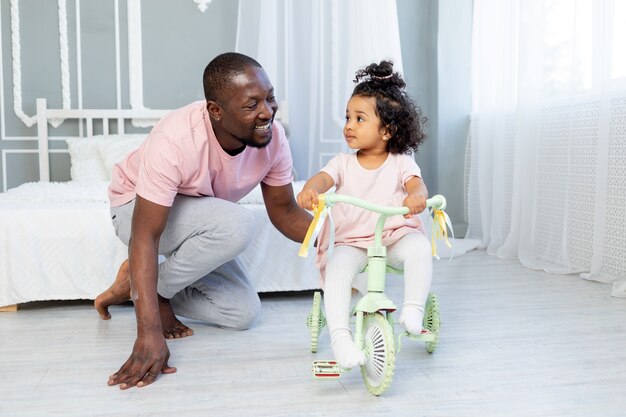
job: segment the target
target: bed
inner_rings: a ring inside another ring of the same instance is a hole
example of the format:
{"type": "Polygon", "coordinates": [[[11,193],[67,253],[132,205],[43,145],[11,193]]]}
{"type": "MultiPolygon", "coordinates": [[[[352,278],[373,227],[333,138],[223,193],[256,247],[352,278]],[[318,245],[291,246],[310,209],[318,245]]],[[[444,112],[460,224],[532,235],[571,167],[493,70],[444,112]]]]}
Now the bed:
{"type": "MultiPolygon", "coordinates": [[[[120,264],[127,256],[127,248],[115,236],[109,217],[107,189],[111,166],[142,141],[148,133],[125,133],[131,122],[145,126],[152,124],[167,112],[163,110],[70,110],[48,109],[45,99],[37,99],[38,150],[40,181],[25,184],[0,194],[0,308],[7,310],[15,309],[20,304],[33,301],[58,300],[93,299],[111,284],[120,264]],[[51,151],[49,145],[51,140],[67,142],[71,165],[71,182],[50,182],[49,158],[51,151]],[[49,121],[60,119],[76,123],[79,134],[71,137],[49,136],[49,121]]],[[[253,212],[257,223],[256,233],[242,259],[258,292],[275,292],[311,290],[319,287],[318,273],[312,258],[301,258],[297,256],[299,245],[281,235],[271,224],[264,207],[259,187],[239,202],[253,212]]],[[[302,182],[294,182],[295,190],[302,186],[302,182]]]]}

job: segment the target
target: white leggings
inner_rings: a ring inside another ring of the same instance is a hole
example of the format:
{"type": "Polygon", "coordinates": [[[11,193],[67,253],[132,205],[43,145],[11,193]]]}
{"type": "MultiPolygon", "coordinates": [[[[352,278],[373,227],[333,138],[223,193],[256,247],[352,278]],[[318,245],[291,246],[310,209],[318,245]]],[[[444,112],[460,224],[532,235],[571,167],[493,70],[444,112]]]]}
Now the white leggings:
{"type": "MultiPolygon", "coordinates": [[[[367,263],[367,250],[350,246],[340,245],[335,247],[326,267],[325,278],[324,303],[329,331],[333,339],[333,333],[349,331],[349,316],[352,284],[355,276],[363,270],[367,263]]],[[[387,248],[387,264],[395,268],[404,270],[404,300],[403,307],[411,306],[423,309],[429,292],[432,279],[432,259],[430,243],[427,237],[421,233],[410,233],[402,238],[397,242],[387,248]]]]}

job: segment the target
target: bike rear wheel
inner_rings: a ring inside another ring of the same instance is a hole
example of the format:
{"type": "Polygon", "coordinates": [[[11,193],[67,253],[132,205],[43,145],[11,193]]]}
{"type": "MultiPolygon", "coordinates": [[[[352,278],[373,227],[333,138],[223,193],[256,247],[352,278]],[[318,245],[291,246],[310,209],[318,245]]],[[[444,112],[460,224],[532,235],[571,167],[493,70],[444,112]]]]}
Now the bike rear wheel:
{"type": "Polygon", "coordinates": [[[307,325],[310,331],[310,344],[311,352],[316,353],[318,346],[318,341],[321,330],[325,325],[326,321],[324,316],[322,312],[321,299],[321,292],[314,292],[313,304],[311,310],[307,318],[307,325]]]}
{"type": "Polygon", "coordinates": [[[433,353],[436,349],[438,344],[439,333],[440,327],[440,314],[437,296],[431,293],[428,297],[426,305],[426,313],[424,318],[423,327],[435,335],[435,339],[430,342],[426,342],[426,348],[429,353],[433,353]]]}

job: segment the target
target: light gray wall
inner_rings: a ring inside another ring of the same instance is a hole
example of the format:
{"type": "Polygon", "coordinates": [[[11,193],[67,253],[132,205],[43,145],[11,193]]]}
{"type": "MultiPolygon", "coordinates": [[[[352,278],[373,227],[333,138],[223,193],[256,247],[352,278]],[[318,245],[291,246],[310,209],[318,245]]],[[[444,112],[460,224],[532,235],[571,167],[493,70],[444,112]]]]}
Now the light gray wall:
{"type": "Polygon", "coordinates": [[[145,38],[143,50],[144,84],[152,88],[144,88],[144,101],[149,108],[175,108],[183,106],[194,100],[204,99],[202,84],[202,76],[204,69],[210,60],[217,55],[235,49],[237,23],[238,1],[212,1],[204,13],[199,12],[194,2],[190,0],[143,0],[142,5],[142,31],[145,38]]]}
{"type": "MultiPolygon", "coordinates": [[[[172,109],[203,98],[201,77],[205,66],[216,54],[235,49],[238,1],[213,1],[205,13],[201,13],[192,0],[151,0],[141,2],[144,105],[149,108],[172,109]]],[[[62,108],[59,55],[59,38],[57,1],[20,0],[19,5],[23,110],[29,116],[36,115],[35,98],[47,97],[49,107],[62,108]]],[[[82,108],[115,108],[117,103],[116,82],[114,1],[80,0],[82,101],[82,108]]],[[[0,109],[4,116],[4,135],[0,143],[0,150],[36,149],[36,140],[18,140],[36,137],[36,127],[26,127],[13,110],[12,56],[10,0],[0,0],[0,23],[1,29],[3,102],[0,109]]],[[[11,188],[28,181],[36,181],[39,177],[36,153],[6,154],[7,186],[11,188]]],[[[125,0],[119,0],[121,107],[129,108],[127,5],[125,0]]],[[[72,107],[77,108],[79,103],[76,40],[76,0],[67,0],[67,11],[71,95],[72,107]]],[[[69,181],[69,158],[67,154],[52,154],[51,159],[51,181],[69,181]]],[[[66,122],[52,135],[59,136],[77,135],[77,124],[66,122]]],[[[51,142],[51,149],[65,149],[65,143],[51,142]]],[[[0,165],[0,184],[3,178],[0,165]]]]}
{"type": "Polygon", "coordinates": [[[435,193],[438,187],[437,182],[437,162],[435,157],[437,144],[438,112],[437,69],[437,32],[438,24],[437,20],[438,10],[437,2],[430,0],[397,0],[399,23],[405,80],[407,84],[407,91],[421,109],[428,122],[426,127],[427,139],[417,152],[416,159],[422,171],[423,178],[427,185],[431,194],[435,193]]]}
{"type": "Polygon", "coordinates": [[[449,202],[447,211],[453,222],[457,236],[464,236],[467,226],[464,220],[464,186],[465,152],[469,128],[469,117],[471,113],[471,41],[473,0],[439,0],[438,59],[438,84],[438,121],[436,154],[438,186],[437,192],[447,196],[449,202]]]}
{"type": "MultiPolygon", "coordinates": [[[[450,214],[456,226],[455,232],[463,231],[463,164],[471,101],[469,63],[471,32],[472,0],[397,0],[404,69],[408,90],[429,120],[427,131],[429,137],[416,156],[431,194],[442,193],[448,197],[450,214]]],[[[151,0],[141,2],[142,12],[144,103],[148,108],[175,108],[203,97],[201,78],[204,67],[213,56],[235,48],[238,1],[212,1],[207,11],[202,14],[192,0],[151,0]]],[[[60,108],[62,103],[60,81],[57,18],[57,3],[52,1],[22,0],[20,6],[22,65],[23,109],[29,115],[35,115],[35,98],[47,96],[50,106],[60,108]]],[[[113,108],[116,104],[114,10],[112,1],[80,0],[81,23],[83,108],[113,108]]],[[[36,127],[27,128],[13,113],[10,16],[10,0],[0,0],[0,20],[2,40],[3,106],[5,137],[36,137],[36,127]]],[[[38,179],[36,154],[11,154],[6,157],[10,187],[38,179]]],[[[128,107],[128,62],[126,18],[126,0],[120,0],[121,102],[123,107],[128,107]]],[[[69,159],[66,153],[51,156],[52,180],[62,181],[69,179],[69,159]]],[[[78,88],[76,71],[78,56],[72,45],[70,55],[72,107],[78,107],[78,88]]],[[[75,45],[75,1],[67,0],[69,44],[75,45]]],[[[0,149],[35,149],[35,141],[1,140],[0,149]]],[[[65,123],[55,135],[76,135],[76,127],[65,123]]],[[[52,143],[53,148],[64,148],[64,143],[52,143]]]]}
{"type": "Polygon", "coordinates": [[[465,150],[471,110],[471,88],[470,61],[473,0],[397,0],[405,75],[408,90],[429,120],[427,129],[428,139],[418,151],[416,159],[422,170],[423,176],[431,195],[442,193],[448,200],[448,212],[453,222],[456,236],[464,236],[467,225],[464,220],[464,168],[465,150]]]}

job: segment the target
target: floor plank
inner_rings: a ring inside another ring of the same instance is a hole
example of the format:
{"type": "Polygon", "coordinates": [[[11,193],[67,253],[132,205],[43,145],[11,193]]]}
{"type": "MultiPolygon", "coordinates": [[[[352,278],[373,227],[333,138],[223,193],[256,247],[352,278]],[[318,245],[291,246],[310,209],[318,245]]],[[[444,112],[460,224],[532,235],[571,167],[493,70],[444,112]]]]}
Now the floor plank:
{"type": "MultiPolygon", "coordinates": [[[[124,391],[106,385],[106,379],[128,358],[134,338],[135,325],[133,308],[129,304],[112,308],[112,321],[101,321],[89,302],[37,303],[21,305],[19,312],[0,314],[0,367],[4,381],[0,387],[0,416],[160,416],[354,416],[624,416],[626,408],[626,300],[611,297],[609,286],[582,280],[576,276],[559,276],[528,270],[514,261],[501,260],[476,250],[462,257],[435,262],[433,290],[438,295],[442,314],[442,331],[438,350],[430,356],[420,343],[403,340],[391,389],[379,398],[368,394],[357,369],[332,382],[312,379],[310,368],[312,360],[332,358],[326,330],[322,334],[317,355],[309,352],[309,333],[304,323],[312,301],[311,293],[263,295],[263,315],[251,330],[240,332],[226,331],[192,321],[185,321],[196,330],[194,337],[168,342],[172,357],[169,364],[178,368],[178,373],[162,376],[152,386],[124,391]]],[[[388,278],[388,294],[400,303],[403,287],[400,278],[388,278]]]]}

